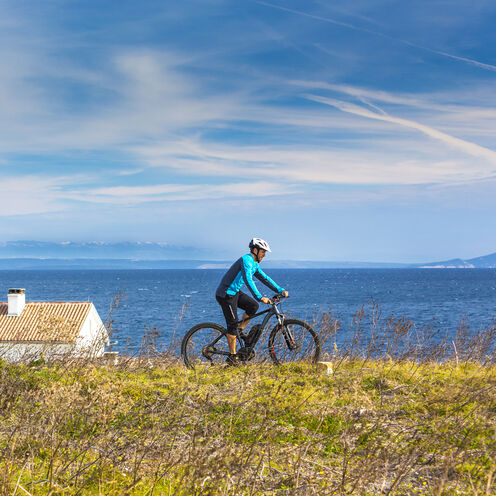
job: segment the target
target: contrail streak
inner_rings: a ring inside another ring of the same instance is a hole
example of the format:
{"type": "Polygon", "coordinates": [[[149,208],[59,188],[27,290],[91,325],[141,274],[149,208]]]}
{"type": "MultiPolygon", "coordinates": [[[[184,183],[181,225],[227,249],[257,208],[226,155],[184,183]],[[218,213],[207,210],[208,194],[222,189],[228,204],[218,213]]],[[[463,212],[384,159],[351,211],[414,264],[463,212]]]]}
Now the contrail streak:
{"type": "Polygon", "coordinates": [[[380,114],[354,104],[329,98],[312,95],[306,95],[308,99],[334,107],[342,111],[356,115],[373,119],[397,124],[401,126],[417,130],[430,137],[445,143],[454,148],[461,150],[470,155],[483,158],[496,165],[496,152],[492,150],[478,145],[474,143],[457,138],[422,124],[416,122],[401,118],[394,117],[384,113],[380,114]]]}
{"type": "Polygon", "coordinates": [[[255,3],[276,9],[292,13],[298,15],[341,26],[354,30],[385,38],[418,49],[463,62],[491,71],[496,71],[496,66],[494,65],[488,64],[472,59],[451,54],[443,51],[437,50],[420,45],[376,31],[360,27],[353,24],[340,21],[327,17],[324,17],[277,5],[260,0],[254,0],[255,3]]]}

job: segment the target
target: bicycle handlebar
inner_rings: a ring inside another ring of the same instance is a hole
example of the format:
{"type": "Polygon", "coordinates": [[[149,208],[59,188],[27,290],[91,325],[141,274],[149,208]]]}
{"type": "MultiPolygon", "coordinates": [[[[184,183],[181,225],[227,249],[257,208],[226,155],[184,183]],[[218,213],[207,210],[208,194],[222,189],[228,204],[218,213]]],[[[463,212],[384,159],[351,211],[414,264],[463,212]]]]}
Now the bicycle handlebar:
{"type": "Polygon", "coordinates": [[[289,296],[284,296],[281,294],[276,294],[271,300],[271,304],[277,303],[278,302],[284,299],[289,298],[289,296]]]}

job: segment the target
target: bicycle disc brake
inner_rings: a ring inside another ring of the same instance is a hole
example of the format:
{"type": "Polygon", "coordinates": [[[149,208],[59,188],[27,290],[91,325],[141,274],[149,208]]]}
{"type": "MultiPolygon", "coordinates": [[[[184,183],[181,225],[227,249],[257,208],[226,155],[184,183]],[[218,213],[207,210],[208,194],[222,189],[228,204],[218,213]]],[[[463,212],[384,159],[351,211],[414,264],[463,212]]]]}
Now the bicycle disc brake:
{"type": "Polygon", "coordinates": [[[295,351],[299,349],[301,345],[298,344],[293,338],[287,327],[286,327],[282,330],[287,345],[289,350],[291,351],[295,351]]]}

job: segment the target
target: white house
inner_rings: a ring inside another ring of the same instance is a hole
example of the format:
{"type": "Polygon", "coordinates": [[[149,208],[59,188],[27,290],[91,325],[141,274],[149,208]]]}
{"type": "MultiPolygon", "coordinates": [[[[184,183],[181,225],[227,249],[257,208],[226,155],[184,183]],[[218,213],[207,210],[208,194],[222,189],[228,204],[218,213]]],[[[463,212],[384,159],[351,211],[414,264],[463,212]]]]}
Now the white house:
{"type": "Polygon", "coordinates": [[[96,357],[103,356],[105,348],[109,343],[109,335],[97,311],[91,302],[25,302],[25,289],[10,289],[8,295],[8,302],[0,302],[0,358],[10,361],[32,360],[42,356],[47,359],[60,358],[68,355],[72,357],[96,357]]]}

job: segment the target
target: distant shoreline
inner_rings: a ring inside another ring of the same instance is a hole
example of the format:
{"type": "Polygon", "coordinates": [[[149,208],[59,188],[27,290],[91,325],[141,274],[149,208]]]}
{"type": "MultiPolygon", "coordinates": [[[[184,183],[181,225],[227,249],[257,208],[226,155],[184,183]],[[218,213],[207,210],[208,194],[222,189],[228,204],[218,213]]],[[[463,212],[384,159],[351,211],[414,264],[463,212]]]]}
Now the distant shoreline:
{"type": "MultiPolygon", "coordinates": [[[[89,269],[224,269],[230,267],[237,256],[202,248],[153,242],[136,242],[126,241],[109,243],[96,241],[88,242],[74,242],[70,241],[56,242],[29,240],[0,242],[0,269],[28,270],[89,269]]],[[[496,252],[474,258],[426,259],[407,263],[391,261],[384,262],[347,260],[343,261],[329,260],[328,258],[336,255],[324,253],[320,260],[308,260],[278,259],[274,256],[267,257],[262,265],[267,268],[322,269],[414,269],[496,268],[496,252]]],[[[368,257],[367,252],[362,257],[368,257]]]]}
{"type": "MultiPolygon", "coordinates": [[[[224,270],[230,266],[233,261],[193,260],[151,260],[118,258],[29,258],[0,258],[0,270],[120,270],[173,269],[224,270]]],[[[446,262],[448,263],[416,264],[357,262],[307,261],[281,260],[266,260],[263,266],[269,269],[431,269],[463,269],[496,268],[496,266],[482,266],[478,267],[460,260],[460,263],[446,262]]]]}

